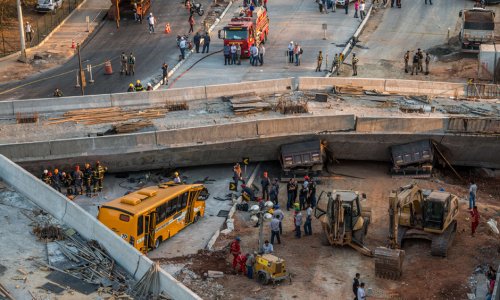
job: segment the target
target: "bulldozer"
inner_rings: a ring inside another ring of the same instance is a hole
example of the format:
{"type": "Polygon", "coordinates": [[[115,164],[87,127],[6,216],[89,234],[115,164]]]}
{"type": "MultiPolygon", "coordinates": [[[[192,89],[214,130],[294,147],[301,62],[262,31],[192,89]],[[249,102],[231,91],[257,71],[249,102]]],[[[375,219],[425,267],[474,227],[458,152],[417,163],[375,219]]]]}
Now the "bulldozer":
{"type": "Polygon", "coordinates": [[[410,184],[390,192],[389,199],[389,226],[388,247],[377,247],[374,252],[375,262],[375,271],[377,276],[387,278],[396,279],[400,277],[402,273],[402,258],[405,252],[401,250],[405,239],[426,239],[431,241],[431,255],[436,256],[446,257],[450,245],[452,244],[457,227],[458,203],[458,197],[450,193],[443,191],[437,191],[422,189],[415,184],[410,184]]]}
{"type": "MultiPolygon", "coordinates": [[[[327,204],[321,202],[324,191],[320,194],[315,211],[315,217],[320,220],[324,233],[322,236],[322,242],[325,245],[340,246],[349,246],[363,254],[372,257],[373,252],[364,245],[364,239],[367,233],[371,218],[371,210],[362,207],[359,192],[350,190],[334,190],[327,193],[327,204]]],[[[366,196],[363,192],[361,199],[366,200],[366,196]]]]}

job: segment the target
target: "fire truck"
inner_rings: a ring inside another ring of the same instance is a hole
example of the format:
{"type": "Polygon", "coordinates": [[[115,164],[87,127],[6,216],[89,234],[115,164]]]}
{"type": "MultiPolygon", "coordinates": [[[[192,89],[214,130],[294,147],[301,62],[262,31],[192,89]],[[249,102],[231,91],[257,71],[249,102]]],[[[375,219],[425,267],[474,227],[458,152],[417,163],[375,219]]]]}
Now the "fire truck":
{"type": "Polygon", "coordinates": [[[237,17],[233,17],[227,25],[221,30],[218,33],[219,38],[224,40],[224,45],[240,44],[241,50],[241,58],[248,58],[250,55],[250,47],[255,44],[257,47],[261,43],[268,40],[267,39],[269,32],[269,18],[266,9],[262,7],[256,7],[254,11],[252,12],[248,9],[243,10],[237,17]]]}

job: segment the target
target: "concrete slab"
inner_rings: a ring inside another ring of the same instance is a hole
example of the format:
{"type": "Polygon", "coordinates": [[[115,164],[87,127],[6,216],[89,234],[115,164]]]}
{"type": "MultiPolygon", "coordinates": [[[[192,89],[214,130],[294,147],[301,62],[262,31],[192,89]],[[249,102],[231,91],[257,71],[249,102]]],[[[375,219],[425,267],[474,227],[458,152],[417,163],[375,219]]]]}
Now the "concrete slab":
{"type": "Polygon", "coordinates": [[[365,117],[357,117],[356,132],[376,132],[399,133],[444,133],[448,126],[448,118],[403,118],[365,117]]]}
{"type": "Polygon", "coordinates": [[[48,98],[13,101],[13,107],[14,113],[28,113],[39,112],[37,113],[54,112],[80,109],[99,108],[111,107],[110,95],[88,95],[86,96],[63,97],[57,98],[48,98]]]}

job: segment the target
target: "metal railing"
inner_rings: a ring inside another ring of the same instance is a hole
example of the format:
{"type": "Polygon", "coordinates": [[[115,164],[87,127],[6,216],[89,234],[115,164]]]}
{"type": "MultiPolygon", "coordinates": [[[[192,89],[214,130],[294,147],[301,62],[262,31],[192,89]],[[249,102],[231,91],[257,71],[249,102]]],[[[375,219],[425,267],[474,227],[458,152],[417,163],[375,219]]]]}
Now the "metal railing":
{"type": "MultiPolygon", "coordinates": [[[[31,40],[25,33],[26,43],[26,47],[29,48],[33,47],[39,44],[77,7],[83,0],[64,0],[62,6],[54,12],[41,13],[36,16],[35,19],[30,22],[32,27],[31,40]]],[[[8,39],[4,33],[8,28],[0,25],[0,57],[6,56],[20,50],[20,44],[19,37],[8,39]]],[[[8,30],[19,30],[16,28],[9,27],[8,30]]]]}

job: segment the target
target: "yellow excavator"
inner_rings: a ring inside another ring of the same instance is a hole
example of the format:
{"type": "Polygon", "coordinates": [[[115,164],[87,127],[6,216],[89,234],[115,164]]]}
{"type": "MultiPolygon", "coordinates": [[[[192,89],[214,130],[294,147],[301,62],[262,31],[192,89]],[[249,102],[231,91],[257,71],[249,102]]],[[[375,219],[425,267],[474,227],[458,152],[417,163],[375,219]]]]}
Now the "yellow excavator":
{"type": "Polygon", "coordinates": [[[405,239],[426,239],[431,241],[431,255],[445,257],[449,247],[453,241],[457,226],[457,216],[459,211],[458,204],[458,197],[448,192],[428,190],[422,189],[414,184],[401,187],[397,190],[391,191],[389,198],[389,226],[388,247],[377,247],[374,252],[375,262],[375,271],[377,276],[385,278],[398,279],[402,273],[402,263],[404,255],[404,251],[400,250],[405,239]]]}
{"type": "MultiPolygon", "coordinates": [[[[364,245],[364,239],[367,233],[371,218],[371,210],[367,208],[362,208],[359,192],[350,190],[334,190],[327,193],[327,197],[328,201],[325,203],[321,201],[324,194],[323,191],[318,198],[317,205],[315,211],[315,217],[319,220],[323,228],[322,243],[325,245],[340,246],[349,246],[363,254],[372,257],[373,252],[364,245]]],[[[367,198],[364,192],[360,197],[364,200],[367,198]]]]}

